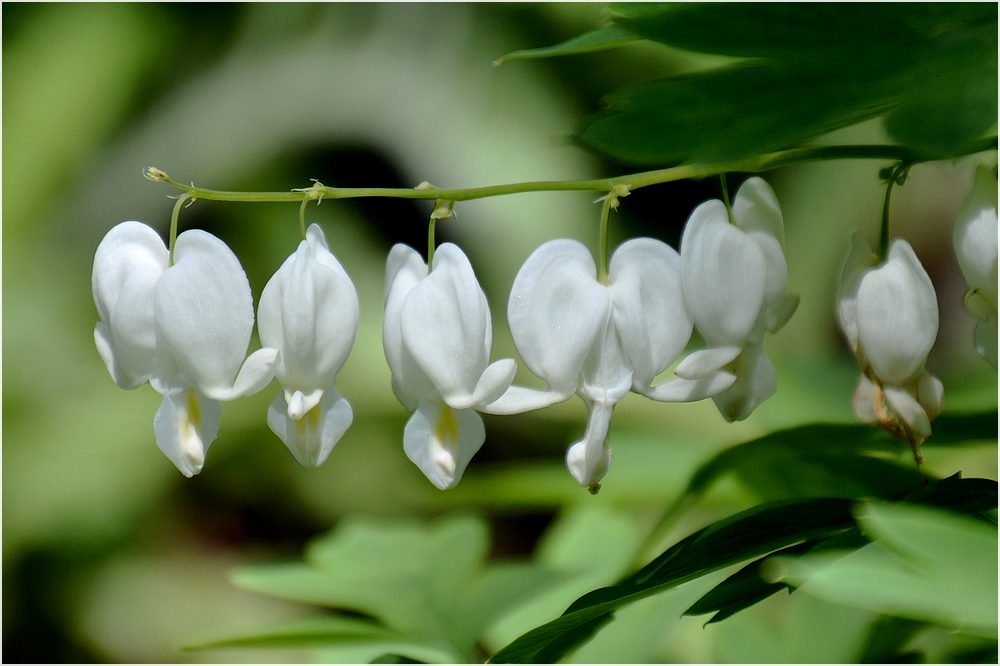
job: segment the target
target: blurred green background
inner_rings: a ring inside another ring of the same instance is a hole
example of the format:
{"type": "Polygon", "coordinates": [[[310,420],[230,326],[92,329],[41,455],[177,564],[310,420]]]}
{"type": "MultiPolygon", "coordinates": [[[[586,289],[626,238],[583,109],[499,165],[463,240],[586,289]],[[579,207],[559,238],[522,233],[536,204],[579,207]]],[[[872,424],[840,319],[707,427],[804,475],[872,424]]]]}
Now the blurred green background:
{"type": "MultiPolygon", "coordinates": [[[[779,376],[778,393],[741,424],[726,424],[711,402],[668,406],[631,395],[619,404],[611,431],[616,460],[597,498],[575,485],[561,462],[565,447],[583,432],[586,410],[579,400],[516,417],[485,417],[488,438],[457,490],[437,491],[405,457],[400,441],[408,415],[392,395],[380,336],[385,253],[397,241],[423,248],[429,203],[387,200],[325,201],[306,215],[323,226],[333,250],[355,282],[361,301],[361,330],[337,386],[355,408],[355,422],[321,469],[301,469],[264,421],[278,385],[223,407],[222,428],[200,476],[186,480],[155,447],[151,421],[161,398],[148,386],[126,393],[112,383],[93,345],[92,256],[104,232],[123,220],[138,219],[165,233],[171,208],[169,187],[142,179],[142,168],[155,165],[178,180],[216,189],[280,191],[309,185],[412,187],[425,180],[442,187],[618,175],[628,168],[577,148],[568,138],[620,86],[714,66],[722,60],[643,43],[607,53],[490,66],[504,52],[556,43],[599,24],[603,5],[3,4],[3,653],[5,662],[310,660],[306,652],[183,652],[178,647],[202,637],[266,626],[317,611],[235,589],[226,574],[235,565],[295,558],[306,541],[350,515],[421,520],[461,510],[485,517],[491,532],[491,562],[527,557],[553,524],[584,516],[641,536],[702,460],[726,446],[787,426],[814,421],[849,421],[857,370],[833,320],[833,300],[850,234],[857,228],[874,243],[884,194],[875,163],[858,161],[808,165],[767,174],[785,212],[790,291],[803,296],[798,313],[767,346],[779,376]]],[[[715,626],[680,614],[711,580],[637,603],[574,658],[585,661],[849,661],[872,616],[805,597],[780,595],[715,626]],[[839,637],[838,641],[787,641],[804,622],[839,637]]],[[[966,287],[951,249],[951,227],[978,162],[975,158],[914,166],[909,183],[893,193],[892,234],[908,238],[937,287],[942,325],[927,367],[944,381],[948,411],[996,408],[996,372],[973,353],[974,318],[963,308],[966,287]]],[[[596,249],[598,212],[589,193],[537,193],[458,204],[458,217],[438,225],[438,240],[458,242],[470,258],[494,311],[494,358],[517,357],[505,320],[507,292],[519,267],[535,247],[554,237],[575,237],[596,249]]],[[[255,297],[298,241],[297,205],[198,202],[181,214],[181,227],[207,229],[230,244],[247,271],[255,297]]],[[[632,236],[650,234],[675,246],[692,207],[719,194],[713,180],[652,186],[628,196],[611,225],[612,245],[632,236]]],[[[996,443],[925,452],[934,473],[997,478],[996,443]]],[[[748,489],[723,483],[674,530],[677,536],[757,501],[748,489]]],[[[823,142],[886,142],[880,123],[872,121],[823,138],[823,142]]],[[[517,383],[541,386],[521,365],[517,383]]]]}

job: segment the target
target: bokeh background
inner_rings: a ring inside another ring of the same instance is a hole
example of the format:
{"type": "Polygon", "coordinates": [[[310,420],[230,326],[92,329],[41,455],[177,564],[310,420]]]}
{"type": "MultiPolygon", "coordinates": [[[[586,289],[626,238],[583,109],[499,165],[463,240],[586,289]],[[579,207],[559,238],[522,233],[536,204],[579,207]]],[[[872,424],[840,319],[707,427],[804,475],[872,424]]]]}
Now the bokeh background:
{"type": "MultiPolygon", "coordinates": [[[[597,498],[575,485],[562,464],[565,446],[582,434],[587,410],[578,399],[533,414],[486,418],[487,440],[458,489],[441,493],[405,458],[400,441],[408,415],[392,395],[380,336],[385,255],[396,241],[424,249],[429,203],[394,200],[325,201],[307,211],[307,221],[320,223],[358,290],[362,309],[359,338],[337,384],[354,408],[355,422],[321,469],[301,469],[264,421],[277,387],[223,406],[222,428],[200,476],[186,480],[155,447],[151,421],[161,398],[149,387],[123,392],[110,379],[93,345],[92,256],[104,232],[130,218],[166,232],[174,191],[142,178],[142,168],[155,165],[178,180],[216,189],[277,191],[310,185],[412,187],[425,180],[442,187],[618,175],[630,169],[576,147],[569,137],[621,85],[719,65],[720,60],[643,43],[606,53],[491,66],[495,57],[513,50],[556,43],[600,24],[602,4],[435,5],[268,4],[3,4],[3,658],[8,662],[311,660],[317,655],[299,651],[183,652],[179,647],[205,637],[256,628],[319,612],[236,589],[226,577],[234,565],[295,559],[307,540],[356,515],[418,521],[457,511],[474,512],[491,525],[493,562],[528,557],[553,524],[569,515],[647,530],[699,463],[724,447],[787,426],[814,421],[849,421],[857,371],[833,320],[834,294],[853,230],[875,242],[884,192],[874,162],[812,164],[767,174],[785,210],[790,290],[803,296],[798,313],[767,346],[779,376],[778,393],[741,424],[726,424],[711,402],[668,406],[631,395],[619,404],[611,431],[616,460],[597,498]]],[[[677,618],[696,593],[683,587],[633,606],[573,659],[584,661],[848,661],[872,618],[864,613],[783,594],[703,630],[704,618],[677,618]],[[829,640],[796,629],[812,622],[829,640]]],[[[954,260],[950,230],[979,158],[914,166],[909,183],[893,193],[892,233],[909,239],[937,287],[942,325],[927,367],[944,381],[949,411],[996,408],[996,373],[972,351],[973,318],[962,307],[966,286],[954,260]]],[[[494,358],[517,357],[504,317],[508,290],[521,263],[544,240],[572,236],[596,249],[599,212],[590,193],[535,193],[458,204],[458,217],[438,224],[438,240],[460,243],[474,266],[494,312],[494,358]]],[[[255,296],[298,242],[297,205],[198,202],[181,213],[181,228],[204,228],[227,242],[244,264],[255,296]]],[[[626,198],[611,225],[612,245],[637,234],[658,237],[675,246],[692,207],[719,194],[717,180],[651,186],[626,198]]],[[[930,470],[997,479],[996,442],[927,454],[930,470]]],[[[736,483],[722,483],[674,529],[677,536],[758,501],[736,483]]],[[[821,139],[826,142],[887,141],[875,120],[821,139]]],[[[541,386],[521,365],[517,383],[541,386]]]]}

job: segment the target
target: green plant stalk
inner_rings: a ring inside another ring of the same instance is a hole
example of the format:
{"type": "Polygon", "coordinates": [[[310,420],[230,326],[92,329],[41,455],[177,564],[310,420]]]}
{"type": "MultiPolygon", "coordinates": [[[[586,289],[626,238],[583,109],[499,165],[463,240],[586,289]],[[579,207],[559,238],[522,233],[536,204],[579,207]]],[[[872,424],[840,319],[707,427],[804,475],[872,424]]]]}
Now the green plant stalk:
{"type": "Polygon", "coordinates": [[[611,208],[617,205],[617,198],[609,196],[604,199],[602,207],[601,217],[599,231],[599,251],[598,280],[601,284],[608,285],[608,221],[611,208]]]}
{"type": "Polygon", "coordinates": [[[299,211],[300,231],[302,240],[306,240],[305,208],[307,204],[310,200],[309,198],[303,198],[299,211]]]}
{"type": "Polygon", "coordinates": [[[174,263],[174,250],[177,236],[178,224],[180,210],[185,203],[189,201],[193,201],[195,197],[187,192],[178,197],[172,210],[169,237],[169,264],[171,267],[174,263]]]}
{"type": "Polygon", "coordinates": [[[427,238],[427,264],[428,272],[429,274],[432,268],[435,249],[435,234],[436,218],[432,215],[429,220],[427,238]]]}
{"type": "Polygon", "coordinates": [[[921,152],[904,146],[888,145],[832,145],[790,149],[745,159],[726,162],[690,164],[603,179],[523,182],[480,187],[449,189],[367,188],[341,188],[316,185],[302,190],[287,192],[237,192],[212,190],[181,184],[158,170],[149,170],[146,175],[152,180],[162,180],[198,199],[239,202],[298,202],[304,199],[334,198],[385,197],[410,199],[463,201],[519,193],[549,191],[612,191],[617,185],[628,185],[629,190],[677,180],[706,178],[728,172],[758,173],[809,162],[844,159],[877,159],[914,164],[964,156],[997,148],[997,136],[992,136],[971,143],[954,154],[945,156],[921,152]]]}
{"type": "Polygon", "coordinates": [[[728,217],[731,224],[735,225],[735,221],[730,200],[727,181],[727,177],[726,173],[719,174],[719,175],[723,200],[726,208],[728,217]]]}

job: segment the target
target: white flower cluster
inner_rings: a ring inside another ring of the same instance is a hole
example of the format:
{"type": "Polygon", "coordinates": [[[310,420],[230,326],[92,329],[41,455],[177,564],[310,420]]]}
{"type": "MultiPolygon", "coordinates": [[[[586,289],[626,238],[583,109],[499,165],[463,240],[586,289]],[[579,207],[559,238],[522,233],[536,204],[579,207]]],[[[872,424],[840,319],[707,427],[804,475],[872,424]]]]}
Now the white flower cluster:
{"type": "MultiPolygon", "coordinates": [[[[736,194],[731,211],[719,200],[706,201],[693,211],[684,229],[679,253],[660,241],[641,237],[622,244],[612,256],[606,280],[599,279],[593,256],[579,241],[563,239],[546,242],[529,257],[514,281],[506,313],[515,344],[527,367],[547,383],[546,391],[512,385],[517,365],[511,358],[490,363],[492,324],[489,306],[465,253],[448,242],[437,249],[429,267],[413,248],[396,244],[387,259],[383,343],[396,397],[413,414],[404,430],[404,452],[439,489],[453,488],[486,438],[480,413],[513,414],[546,407],[579,394],[590,410],[584,438],[568,447],[567,466],[578,483],[595,490],[612,462],[606,439],[614,407],[630,390],[661,402],[684,402],[712,398],[727,421],[743,420],[776,390],[776,373],[764,351],[764,335],[778,331],[796,310],[798,297],[787,293],[782,214],[773,190],[761,178],[750,178],[736,194]],[[707,344],[679,361],[670,380],[654,385],[654,379],[674,364],[689,342],[696,326],[707,344]]],[[[172,257],[154,230],[136,221],[115,226],[97,247],[92,287],[100,318],[95,330],[96,345],[116,384],[129,390],[148,382],[165,397],[153,423],[158,446],[187,477],[198,473],[219,427],[220,402],[261,391],[275,376],[283,387],[267,412],[267,423],[303,466],[320,466],[352,422],[353,410],[334,385],[358,332],[359,304],[354,286],[316,224],[264,288],[256,314],[262,348],[244,360],[254,324],[251,290],[239,261],[222,241],[200,230],[179,235],[172,257]]],[[[906,241],[895,240],[882,266],[857,236],[841,289],[838,317],[864,372],[853,403],[860,418],[925,438],[942,402],[942,384],[923,368],[937,331],[938,317],[934,288],[906,241]],[[886,412],[885,398],[897,417],[886,412]]],[[[966,302],[982,321],[976,338],[979,351],[996,364],[996,174],[988,191],[978,182],[962,211],[954,236],[963,270],[973,290],[966,302]]]]}

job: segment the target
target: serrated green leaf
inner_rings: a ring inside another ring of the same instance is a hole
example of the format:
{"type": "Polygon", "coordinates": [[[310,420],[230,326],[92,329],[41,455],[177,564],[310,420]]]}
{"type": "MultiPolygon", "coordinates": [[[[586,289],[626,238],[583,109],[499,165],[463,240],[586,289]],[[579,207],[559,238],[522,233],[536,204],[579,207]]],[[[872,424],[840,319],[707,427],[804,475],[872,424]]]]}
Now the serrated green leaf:
{"type": "Polygon", "coordinates": [[[997,530],[995,525],[937,509],[912,505],[871,503],[859,512],[858,521],[875,542],[832,562],[818,556],[808,555],[797,558],[782,558],[787,570],[782,580],[798,585],[801,591],[828,601],[893,615],[943,624],[973,634],[995,638],[997,634],[997,530]]]}
{"type": "MultiPolygon", "coordinates": [[[[403,523],[381,523],[358,519],[345,521],[338,529],[313,541],[306,549],[305,562],[240,568],[232,576],[235,585],[286,599],[362,613],[371,617],[407,641],[447,647],[462,659],[472,658],[476,644],[494,622],[518,603],[523,603],[561,581],[559,574],[537,564],[523,563],[483,566],[489,548],[486,528],[481,520],[462,516],[443,519],[426,526],[403,523]]],[[[370,654],[365,660],[389,653],[426,660],[388,647],[378,654],[370,654]]],[[[367,656],[374,648],[367,647],[362,652],[367,656]]]]}
{"type": "Polygon", "coordinates": [[[526,59],[533,59],[589,53],[617,48],[643,39],[618,25],[613,23],[587,32],[553,46],[515,51],[497,58],[494,64],[499,65],[507,61],[526,59]]]}

